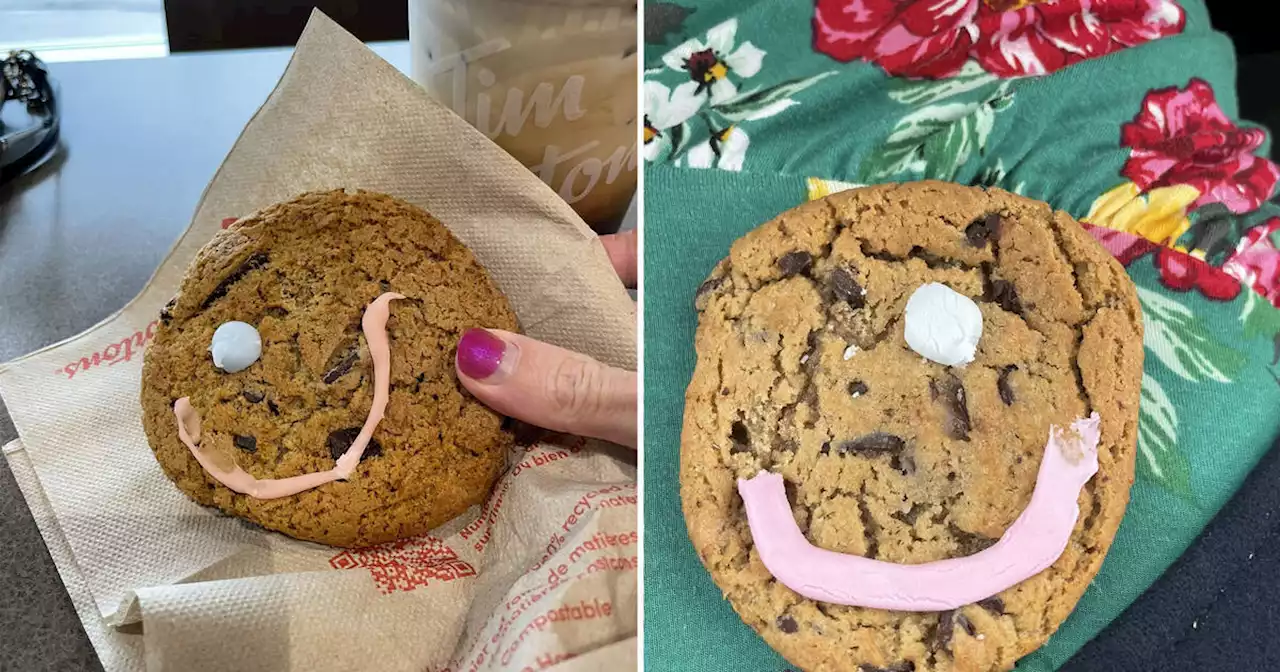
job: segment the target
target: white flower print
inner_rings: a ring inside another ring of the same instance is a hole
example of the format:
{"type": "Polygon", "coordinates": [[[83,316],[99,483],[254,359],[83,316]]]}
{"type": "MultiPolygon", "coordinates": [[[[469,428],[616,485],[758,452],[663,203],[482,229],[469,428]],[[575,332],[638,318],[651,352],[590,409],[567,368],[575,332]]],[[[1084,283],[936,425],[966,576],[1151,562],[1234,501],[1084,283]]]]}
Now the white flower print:
{"type": "Polygon", "coordinates": [[[690,149],[688,153],[688,167],[693,168],[717,168],[729,171],[741,171],[749,143],[749,138],[746,132],[736,126],[730,126],[720,131],[714,132],[708,141],[690,149]]]}
{"type": "Polygon", "coordinates": [[[710,29],[707,34],[706,43],[694,38],[676,47],[663,56],[663,61],[668,67],[678,71],[686,71],[696,87],[696,93],[708,93],[712,104],[729,100],[737,94],[737,85],[729,79],[729,73],[741,79],[752,77],[760,71],[766,52],[745,41],[735,48],[735,40],[738,23],[734,17],[710,29]]]}
{"type": "Polygon", "coordinates": [[[646,160],[654,161],[665,147],[673,143],[667,131],[683,124],[699,110],[705,101],[705,97],[696,94],[697,84],[690,82],[683,83],[672,90],[657,81],[645,80],[644,85],[644,141],[643,154],[646,160]]]}

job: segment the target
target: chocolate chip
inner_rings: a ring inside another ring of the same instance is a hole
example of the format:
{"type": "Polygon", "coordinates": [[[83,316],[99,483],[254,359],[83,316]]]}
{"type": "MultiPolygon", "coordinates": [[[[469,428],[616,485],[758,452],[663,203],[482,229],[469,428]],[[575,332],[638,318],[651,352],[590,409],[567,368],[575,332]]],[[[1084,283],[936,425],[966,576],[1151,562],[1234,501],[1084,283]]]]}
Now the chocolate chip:
{"type": "Polygon", "coordinates": [[[1015,285],[1010,281],[999,279],[994,279],[990,282],[987,299],[995,302],[1003,309],[1008,312],[1021,315],[1023,309],[1018,296],[1015,285]]]}
{"type": "Polygon", "coordinates": [[[826,455],[830,454],[831,450],[831,441],[827,441],[822,444],[820,451],[820,455],[826,455]]]}
{"type": "Polygon", "coordinates": [[[958,377],[951,373],[946,373],[943,378],[930,380],[930,390],[931,398],[942,405],[946,416],[943,425],[944,433],[951,438],[959,440],[968,441],[971,427],[964,387],[958,377]]]}
{"type": "MultiPolygon", "coordinates": [[[[361,430],[356,427],[336,430],[328,434],[327,444],[331,458],[335,460],[342,456],[354,442],[361,430]]],[[[380,456],[382,452],[381,444],[375,439],[371,438],[361,457],[362,462],[367,458],[380,456]]]]}
{"type": "Polygon", "coordinates": [[[725,280],[724,276],[710,277],[701,284],[696,291],[694,299],[694,303],[695,309],[699,311],[704,310],[711,294],[723,284],[725,280]]]}
{"type": "Polygon", "coordinates": [[[997,540],[975,533],[969,532],[960,528],[953,523],[948,526],[949,533],[956,539],[958,549],[957,554],[961,557],[972,555],[985,550],[995,544],[997,540]]]}
{"type": "Polygon", "coordinates": [[[1012,405],[1015,400],[1015,394],[1010,384],[1009,377],[1012,372],[1019,368],[1015,365],[1005,365],[1000,371],[998,377],[997,385],[999,396],[1002,401],[1005,405],[1012,405]]]}
{"type": "Polygon", "coordinates": [[[798,625],[792,616],[784,614],[776,619],[776,624],[779,630],[786,634],[793,634],[799,631],[798,625]]]}
{"type": "Polygon", "coordinates": [[[974,247],[984,247],[992,237],[998,238],[1003,221],[999,214],[992,213],[987,215],[983,218],[972,223],[965,229],[965,235],[969,244],[974,247]]]}
{"type": "Polygon", "coordinates": [[[246,390],[248,389],[242,391],[242,397],[250,403],[259,403],[264,399],[264,395],[260,392],[253,390],[246,390]]]}
{"type": "Polygon", "coordinates": [[[280,412],[278,407],[273,400],[268,400],[267,405],[270,411],[274,415],[279,415],[280,412]]]}
{"type": "Polygon", "coordinates": [[[833,294],[837,298],[844,301],[853,309],[859,309],[865,306],[865,291],[856,280],[854,274],[848,270],[841,268],[837,268],[831,273],[830,280],[833,294]]]}
{"type": "Polygon", "coordinates": [[[971,622],[958,610],[951,610],[939,613],[938,625],[930,642],[930,651],[937,651],[943,649],[949,649],[954,635],[954,629],[957,624],[971,637],[976,635],[976,629],[971,622]]]}
{"type": "Polygon", "coordinates": [[[1005,614],[1005,606],[1002,600],[998,597],[990,597],[978,601],[976,604],[990,612],[999,615],[1005,614]]]}
{"type": "Polygon", "coordinates": [[[810,253],[803,251],[792,251],[779,258],[777,262],[780,269],[784,277],[789,277],[804,273],[811,267],[813,258],[810,253]]]}
{"type": "Polygon", "coordinates": [[[867,393],[869,390],[868,386],[861,380],[855,380],[849,384],[848,389],[849,394],[855,398],[867,393]]]}
{"type": "Polygon", "coordinates": [[[176,297],[165,304],[165,305],[160,312],[159,318],[164,325],[168,325],[172,319],[172,311],[176,304],[176,297]]]}
{"type": "Polygon", "coordinates": [[[731,426],[731,432],[730,436],[732,443],[730,451],[733,454],[749,452],[750,448],[750,436],[747,428],[742,421],[734,421],[731,426]]]}
{"type": "Polygon", "coordinates": [[[846,454],[867,455],[871,456],[901,452],[905,447],[905,441],[900,437],[884,432],[874,432],[852,440],[841,443],[837,449],[838,454],[844,455],[846,454]]]}
{"type": "Polygon", "coordinates": [[[890,466],[901,473],[905,476],[909,476],[915,473],[916,469],[916,465],[911,455],[892,455],[890,462],[890,466]]]}
{"type": "Polygon", "coordinates": [[[252,436],[235,435],[233,441],[235,446],[241,450],[250,453],[256,453],[257,447],[256,442],[256,438],[252,436]]]}
{"type": "Polygon", "coordinates": [[[263,252],[257,252],[250,256],[222,280],[206,298],[201,305],[202,309],[207,308],[219,299],[225,296],[233,285],[250,272],[265,267],[269,261],[269,256],[263,252]]]}
{"type": "Polygon", "coordinates": [[[936,651],[949,648],[950,643],[953,637],[955,610],[940,612],[938,623],[929,645],[931,651],[936,651]]]}
{"type": "Polygon", "coordinates": [[[358,349],[352,349],[347,351],[341,357],[337,357],[340,351],[335,351],[334,355],[329,359],[331,363],[322,377],[322,382],[326,384],[332,384],[351,370],[353,366],[358,359],[359,353],[358,349]]]}
{"type": "Polygon", "coordinates": [[[977,633],[976,627],[972,623],[963,613],[957,610],[955,613],[955,620],[957,625],[960,625],[969,636],[975,636],[977,633]]]}
{"type": "Polygon", "coordinates": [[[889,515],[905,523],[910,526],[914,525],[920,514],[926,507],[920,504],[913,504],[907,512],[894,512],[889,515]]]}

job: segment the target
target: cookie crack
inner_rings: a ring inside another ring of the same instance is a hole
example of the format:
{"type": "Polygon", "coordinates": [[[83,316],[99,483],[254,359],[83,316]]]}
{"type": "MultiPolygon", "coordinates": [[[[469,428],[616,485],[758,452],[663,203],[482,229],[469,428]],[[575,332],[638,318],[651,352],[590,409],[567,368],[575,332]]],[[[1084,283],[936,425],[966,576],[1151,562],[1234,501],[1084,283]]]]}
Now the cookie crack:
{"type": "Polygon", "coordinates": [[[1054,236],[1056,249],[1061,255],[1063,259],[1072,270],[1071,274],[1073,291],[1079,299],[1082,306],[1088,306],[1088,303],[1079,288],[1079,275],[1077,270],[1076,261],[1070,254],[1063,242],[1062,231],[1054,219],[1051,214],[1048,220],[1048,227],[1054,236]]]}
{"type": "Polygon", "coordinates": [[[878,559],[878,543],[877,534],[880,528],[873,515],[867,502],[866,483],[861,486],[857,499],[866,547],[865,558],[878,559]]]}
{"type": "Polygon", "coordinates": [[[935,254],[918,245],[912,247],[906,255],[897,255],[882,249],[875,249],[867,239],[858,237],[861,252],[865,257],[888,263],[903,263],[909,260],[914,259],[924,262],[928,268],[935,270],[942,269],[957,269],[967,271],[979,270],[980,266],[952,258],[935,254]]]}

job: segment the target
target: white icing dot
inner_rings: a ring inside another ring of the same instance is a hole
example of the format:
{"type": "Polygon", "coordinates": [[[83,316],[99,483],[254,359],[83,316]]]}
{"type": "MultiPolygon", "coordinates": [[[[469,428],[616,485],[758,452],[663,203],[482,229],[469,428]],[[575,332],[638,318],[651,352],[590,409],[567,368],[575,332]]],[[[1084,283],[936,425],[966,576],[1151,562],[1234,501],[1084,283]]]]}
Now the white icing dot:
{"type": "Polygon", "coordinates": [[[985,639],[985,635],[981,633],[980,633],[976,635],[976,639],[980,641],[986,640],[985,639]]]}
{"type": "Polygon", "coordinates": [[[858,352],[858,348],[856,346],[851,344],[844,350],[843,355],[844,360],[849,360],[858,352]]]}
{"type": "Polygon", "coordinates": [[[971,299],[940,283],[929,283],[917,288],[908,301],[905,310],[905,339],[910,348],[927,359],[948,366],[962,365],[973,361],[983,326],[981,310],[971,299]]]}
{"type": "Polygon", "coordinates": [[[259,359],[262,349],[261,338],[257,330],[251,325],[238,321],[230,321],[222,324],[215,330],[209,350],[212,355],[214,365],[229,373],[238,372],[247,368],[259,359]]]}

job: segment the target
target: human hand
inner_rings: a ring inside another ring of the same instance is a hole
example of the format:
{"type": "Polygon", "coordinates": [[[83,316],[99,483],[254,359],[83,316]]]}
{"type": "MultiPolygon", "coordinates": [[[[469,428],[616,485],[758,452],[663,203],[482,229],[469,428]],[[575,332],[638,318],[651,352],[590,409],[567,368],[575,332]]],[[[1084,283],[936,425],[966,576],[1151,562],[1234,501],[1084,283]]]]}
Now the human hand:
{"type": "MultiPolygon", "coordinates": [[[[464,333],[457,346],[456,368],[463,385],[481,401],[497,412],[546,429],[602,439],[634,448],[637,443],[637,373],[608,366],[587,356],[501,330],[471,329],[464,333]]],[[[626,287],[635,287],[637,271],[637,236],[635,230],[600,237],[615,270],[626,287]]]]}

